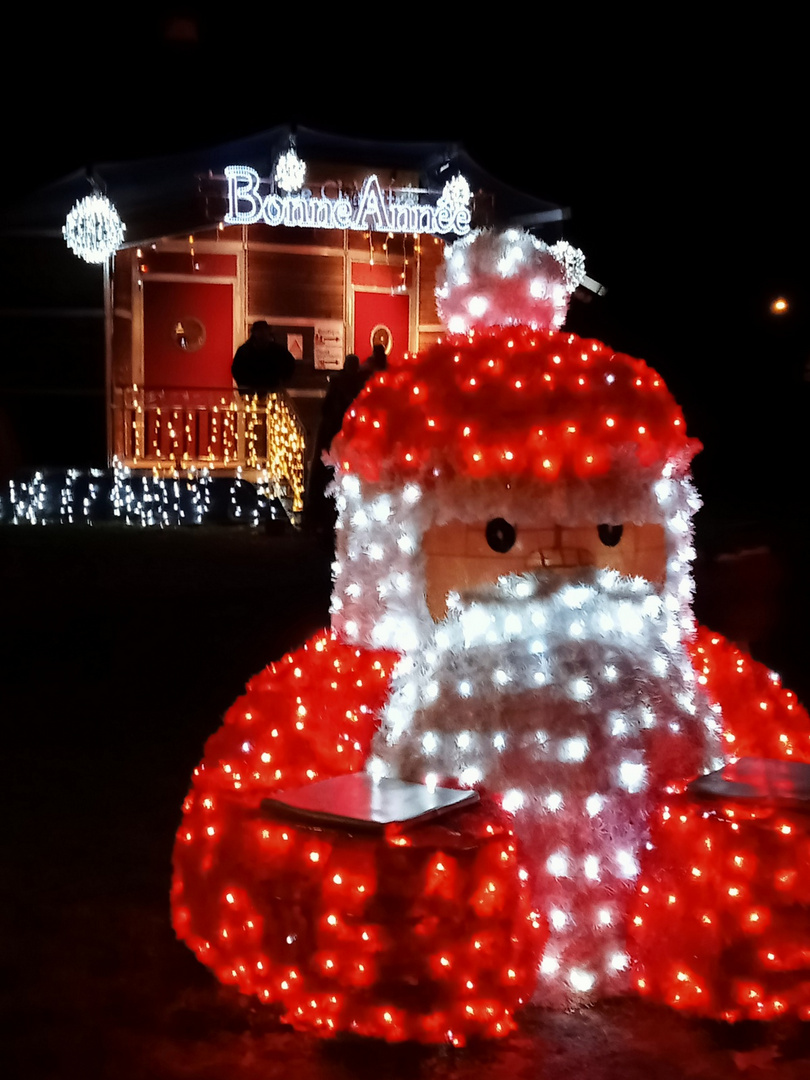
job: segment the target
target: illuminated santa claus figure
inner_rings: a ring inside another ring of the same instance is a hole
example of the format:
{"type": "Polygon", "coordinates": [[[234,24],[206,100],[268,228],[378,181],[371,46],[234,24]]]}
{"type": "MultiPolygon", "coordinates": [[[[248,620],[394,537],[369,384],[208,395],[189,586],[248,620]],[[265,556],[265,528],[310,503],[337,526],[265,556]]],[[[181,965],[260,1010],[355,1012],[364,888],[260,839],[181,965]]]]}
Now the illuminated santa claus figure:
{"type": "Polygon", "coordinates": [[[563,243],[550,248],[524,232],[470,234],[450,249],[437,295],[449,335],[423,354],[395,361],[364,388],[332,446],[338,519],[331,639],[313,646],[339,671],[328,683],[311,741],[279,755],[274,738],[309,721],[315,708],[308,697],[267,698],[289,671],[320,686],[315,656],[301,649],[253,680],[209,746],[186,811],[195,828],[178,834],[175,925],[206,962],[213,931],[203,941],[191,886],[206,840],[200,798],[219,789],[257,806],[261,793],[362,765],[374,776],[477,789],[495,796],[513,820],[535,909],[548,920],[549,937],[537,971],[536,1001],[561,1007],[629,989],[632,959],[627,950],[628,909],[647,843],[649,813],[671,784],[721,766],[727,753],[809,758],[808,717],[775,676],[694,624],[691,607],[692,516],[700,505],[688,469],[699,443],[687,436],[683,414],[657,373],[643,362],[561,329],[569,297],[584,274],[581,254],[563,243]],[[344,732],[344,716],[357,719],[358,695],[369,694],[362,721],[372,745],[344,732]],[[363,663],[379,668],[370,691],[363,663]],[[345,754],[322,761],[329,741],[345,754]]]}

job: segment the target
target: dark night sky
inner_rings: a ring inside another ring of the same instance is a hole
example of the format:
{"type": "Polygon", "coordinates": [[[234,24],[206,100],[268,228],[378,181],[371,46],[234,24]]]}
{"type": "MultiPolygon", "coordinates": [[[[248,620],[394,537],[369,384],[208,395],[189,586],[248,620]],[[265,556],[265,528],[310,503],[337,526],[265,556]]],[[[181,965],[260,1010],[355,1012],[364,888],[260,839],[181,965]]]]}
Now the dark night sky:
{"type": "MultiPolygon", "coordinates": [[[[53,178],[92,162],[141,157],[244,135],[286,122],[366,137],[458,140],[494,176],[573,209],[566,236],[585,250],[589,273],[608,287],[608,296],[572,312],[568,325],[648,360],[662,372],[685,409],[691,429],[706,443],[707,480],[762,500],[775,477],[780,490],[803,475],[808,387],[802,376],[808,356],[805,181],[806,95],[801,84],[800,30],[789,22],[697,24],[677,21],[672,9],[656,12],[656,22],[587,16],[581,8],[568,20],[535,14],[510,27],[460,9],[445,21],[419,9],[335,8],[321,22],[295,19],[295,12],[237,4],[204,14],[178,6],[148,4],[124,15],[96,8],[92,25],[72,14],[57,14],[35,30],[33,16],[20,12],[15,33],[38,60],[25,88],[6,64],[2,89],[7,104],[5,141],[12,160],[24,160],[26,177],[53,178]],[[768,313],[768,302],[780,293],[791,301],[791,312],[780,320],[768,313]],[[403,31],[385,30],[385,18],[393,13],[403,31]],[[40,100],[32,89],[41,77],[47,90],[40,100]]],[[[7,197],[20,181],[7,164],[3,180],[7,197]]]]}

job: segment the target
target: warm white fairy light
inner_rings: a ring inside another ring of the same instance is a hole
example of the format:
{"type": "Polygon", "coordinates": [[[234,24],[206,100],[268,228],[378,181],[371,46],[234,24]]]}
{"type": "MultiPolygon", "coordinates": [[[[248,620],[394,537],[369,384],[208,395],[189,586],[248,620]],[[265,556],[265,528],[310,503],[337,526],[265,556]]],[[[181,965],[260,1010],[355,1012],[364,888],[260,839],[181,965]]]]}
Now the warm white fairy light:
{"type": "Polygon", "coordinates": [[[77,256],[90,263],[103,263],[123,244],[125,227],[115,208],[106,196],[96,193],[77,201],[69,213],[62,231],[63,236],[68,246],[77,256]]]}

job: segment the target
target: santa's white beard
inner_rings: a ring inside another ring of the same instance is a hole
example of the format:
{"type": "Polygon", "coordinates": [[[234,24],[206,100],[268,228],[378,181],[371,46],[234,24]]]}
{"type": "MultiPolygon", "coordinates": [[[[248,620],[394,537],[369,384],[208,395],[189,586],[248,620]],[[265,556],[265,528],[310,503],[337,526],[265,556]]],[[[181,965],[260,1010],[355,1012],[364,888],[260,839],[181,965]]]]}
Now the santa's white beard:
{"type": "Polygon", "coordinates": [[[551,934],[539,975],[537,1001],[565,1006],[585,995],[619,993],[627,988],[626,911],[646,839],[649,807],[662,798],[666,782],[695,775],[713,766],[718,747],[706,702],[698,692],[678,624],[653,586],[639,579],[622,579],[613,571],[598,571],[575,583],[521,578],[504,579],[488,596],[453,608],[425,648],[406,658],[399,667],[370,767],[377,772],[429,783],[460,783],[500,795],[514,822],[532,884],[535,907],[548,917],[551,934]]]}

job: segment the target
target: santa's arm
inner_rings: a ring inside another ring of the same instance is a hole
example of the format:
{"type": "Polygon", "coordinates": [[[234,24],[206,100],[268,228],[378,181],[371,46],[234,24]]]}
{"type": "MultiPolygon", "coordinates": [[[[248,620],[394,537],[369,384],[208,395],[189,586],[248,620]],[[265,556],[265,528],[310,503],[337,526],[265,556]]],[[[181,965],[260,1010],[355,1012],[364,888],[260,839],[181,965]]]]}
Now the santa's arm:
{"type": "Polygon", "coordinates": [[[285,832],[263,818],[259,807],[268,795],[364,768],[380,712],[389,692],[390,675],[398,656],[391,652],[368,650],[341,644],[326,630],[257,674],[227,712],[222,726],[209,738],[185,803],[173,855],[172,915],[175,931],[222,980],[268,1001],[276,999],[281,976],[273,963],[271,946],[257,965],[245,965],[242,956],[275,941],[261,882],[278,870],[285,832]]]}
{"type": "Polygon", "coordinates": [[[810,762],[810,716],[793,692],[784,688],[778,675],[743,651],[721,635],[699,626],[690,650],[699,681],[712,703],[719,706],[726,752],[733,757],[753,756],[810,762]]]}
{"type": "MultiPolygon", "coordinates": [[[[329,631],[321,631],[294,652],[269,665],[248,682],[245,693],[227,710],[222,727],[208,740],[201,768],[216,775],[215,786],[238,794],[253,805],[276,790],[289,789],[363,768],[381,709],[388,696],[391,672],[398,657],[394,652],[343,645],[329,631]]],[[[195,773],[195,788],[202,777],[195,773]]]]}

